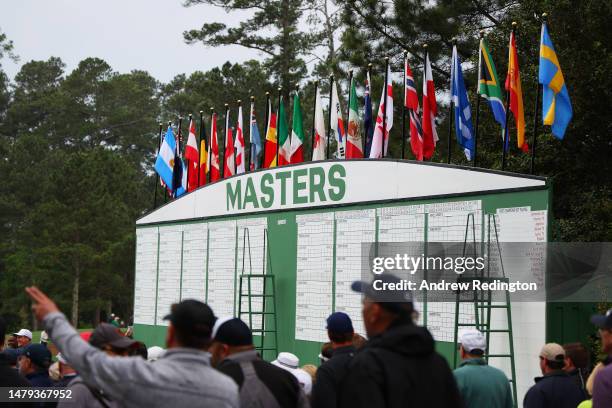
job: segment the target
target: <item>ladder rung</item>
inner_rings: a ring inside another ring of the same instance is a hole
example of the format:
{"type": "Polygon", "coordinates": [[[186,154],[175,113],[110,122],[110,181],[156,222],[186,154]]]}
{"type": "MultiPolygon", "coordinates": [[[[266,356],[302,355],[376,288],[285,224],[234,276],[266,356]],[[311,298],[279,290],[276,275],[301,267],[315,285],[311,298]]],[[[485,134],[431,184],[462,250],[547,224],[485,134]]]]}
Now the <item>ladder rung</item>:
{"type": "Polygon", "coordinates": [[[274,295],[270,294],[255,294],[247,295],[249,294],[244,294],[244,296],[249,297],[274,297],[274,295]]]}
{"type": "Polygon", "coordinates": [[[274,312],[266,312],[254,311],[248,312],[244,311],[240,313],[242,314],[240,315],[271,315],[276,313],[274,312]]]}
{"type": "Polygon", "coordinates": [[[491,358],[512,358],[514,357],[510,354],[494,354],[486,355],[485,353],[484,357],[491,358]]]}
{"type": "Polygon", "coordinates": [[[495,333],[510,333],[510,330],[508,329],[488,329],[490,330],[485,330],[482,332],[495,333]]]}
{"type": "Polygon", "coordinates": [[[273,333],[278,331],[276,330],[267,330],[255,329],[250,331],[255,334],[256,333],[273,333]]]}
{"type": "Polygon", "coordinates": [[[509,305],[476,305],[477,308],[482,308],[486,309],[491,308],[509,308],[509,305]]]}

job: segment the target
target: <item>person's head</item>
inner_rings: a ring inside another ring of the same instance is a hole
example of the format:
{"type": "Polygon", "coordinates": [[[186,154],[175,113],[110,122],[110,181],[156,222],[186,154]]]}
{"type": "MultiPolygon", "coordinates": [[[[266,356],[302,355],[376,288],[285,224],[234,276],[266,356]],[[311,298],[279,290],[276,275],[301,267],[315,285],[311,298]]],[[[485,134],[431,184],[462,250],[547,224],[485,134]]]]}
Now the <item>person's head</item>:
{"type": "Polygon", "coordinates": [[[76,371],[74,369],[67,361],[61,353],[58,353],[56,357],[59,364],[59,374],[60,378],[67,376],[76,374],[76,371]]]}
{"type": "Polygon", "coordinates": [[[312,388],[312,379],[310,375],[305,371],[299,368],[299,358],[295,355],[291,353],[287,352],[282,352],[278,354],[278,355],[276,360],[272,361],[272,364],[285,370],[292,373],[297,380],[307,396],[309,396],[311,392],[312,388]]]}
{"type": "MultiPolygon", "coordinates": [[[[134,345],[133,346],[129,348],[129,353],[128,351],[129,356],[139,356],[146,360],[148,360],[148,350],[146,346],[143,342],[136,341],[134,345]]],[[[124,336],[128,339],[130,337],[124,336]]]]}
{"type": "Polygon", "coordinates": [[[366,333],[370,338],[386,331],[392,323],[400,319],[404,322],[411,323],[414,310],[409,291],[380,289],[398,285],[402,280],[391,274],[383,274],[376,277],[374,281],[370,282],[358,281],[354,281],[351,287],[353,291],[362,293],[364,295],[362,303],[362,314],[366,333]]]}
{"type": "Polygon", "coordinates": [[[589,352],[583,344],[579,342],[564,344],[563,347],[565,351],[566,356],[565,361],[565,365],[564,369],[567,371],[571,371],[575,369],[587,369],[590,364],[590,359],[589,352]]]}
{"type": "Polygon", "coordinates": [[[6,336],[6,323],[4,319],[0,316],[0,340],[1,338],[0,345],[0,350],[1,352],[4,348],[4,340],[6,336]]]}
{"type": "Polygon", "coordinates": [[[216,319],[212,310],[208,305],[199,301],[191,299],[186,299],[177,304],[173,304],[171,308],[171,313],[163,318],[170,321],[166,336],[166,344],[167,348],[183,347],[206,351],[210,345],[211,339],[212,329],[215,323],[216,319]]]}
{"type": "Polygon", "coordinates": [[[17,338],[18,337],[13,334],[11,334],[8,336],[7,343],[7,347],[11,349],[16,349],[20,346],[18,346],[17,338]]]}
{"type": "Polygon", "coordinates": [[[367,339],[361,335],[356,333],[354,333],[352,341],[353,345],[357,350],[364,346],[367,342],[367,339]]]}
{"type": "Polygon", "coordinates": [[[334,348],[351,345],[354,333],[352,322],[350,318],[346,313],[340,312],[334,312],[326,319],[328,336],[334,348]]]}
{"type": "Polygon", "coordinates": [[[602,351],[608,354],[612,354],[612,309],[609,309],[605,315],[593,315],[591,318],[591,322],[599,328],[599,334],[601,339],[602,351]]]}
{"type": "Polygon", "coordinates": [[[319,355],[320,364],[322,364],[326,362],[331,358],[333,351],[333,347],[331,342],[327,342],[322,345],[321,349],[321,353],[319,355]]]}
{"type": "Polygon", "coordinates": [[[565,365],[565,352],[562,346],[556,343],[549,343],[544,345],[539,355],[541,372],[544,374],[554,371],[561,370],[565,365]]]}
{"type": "Polygon", "coordinates": [[[93,346],[104,351],[110,355],[126,356],[130,354],[130,349],[136,345],[136,341],[123,336],[119,329],[108,323],[100,323],[92,333],[89,339],[89,343],[93,346]]]}
{"type": "Polygon", "coordinates": [[[162,348],[158,346],[153,346],[148,348],[147,353],[147,360],[151,362],[157,361],[158,359],[162,357],[165,352],[166,351],[162,348]]]}
{"type": "Polygon", "coordinates": [[[211,362],[213,366],[217,366],[222,361],[232,354],[254,349],[252,333],[248,326],[240,318],[225,318],[221,319],[217,319],[213,328],[212,337],[212,342],[209,348],[211,355],[211,362]]]}
{"type": "Polygon", "coordinates": [[[459,338],[460,346],[460,354],[462,359],[482,358],[486,349],[486,338],[481,332],[476,329],[470,329],[462,332],[459,338]]]}
{"type": "Polygon", "coordinates": [[[18,332],[14,333],[13,333],[17,340],[17,343],[18,347],[24,347],[30,344],[32,340],[32,333],[30,330],[21,328],[18,332]]]}
{"type": "Polygon", "coordinates": [[[20,373],[24,375],[41,372],[46,372],[51,364],[51,359],[52,357],[50,352],[45,345],[39,344],[30,344],[23,348],[18,359],[18,365],[20,373]]]}

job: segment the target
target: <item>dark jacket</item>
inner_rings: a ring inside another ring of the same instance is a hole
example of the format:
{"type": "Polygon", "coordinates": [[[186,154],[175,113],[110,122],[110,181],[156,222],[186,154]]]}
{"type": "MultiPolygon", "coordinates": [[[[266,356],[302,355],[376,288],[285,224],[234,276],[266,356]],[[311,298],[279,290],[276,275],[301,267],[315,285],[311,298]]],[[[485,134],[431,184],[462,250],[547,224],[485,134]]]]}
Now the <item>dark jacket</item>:
{"type": "Polygon", "coordinates": [[[255,349],[243,352],[234,354],[220,362],[216,369],[230,377],[235,381],[240,389],[245,379],[240,366],[240,361],[248,361],[252,362],[256,375],[270,391],[281,407],[298,407],[300,396],[301,388],[295,376],[289,372],[278,367],[259,358],[255,349]]]}
{"type": "Polygon", "coordinates": [[[311,406],[314,408],[334,408],[338,406],[340,387],[348,371],[349,364],[356,352],[355,347],[351,345],[335,349],[332,353],[331,359],[319,367],[316,373],[316,379],[313,385],[311,400],[311,406]]]}
{"type": "Polygon", "coordinates": [[[398,319],[382,334],[371,338],[365,346],[356,353],[349,366],[349,371],[341,387],[340,407],[346,408],[373,407],[413,407],[444,408],[462,407],[462,402],[453,375],[446,360],[434,350],[434,341],[427,329],[416,326],[407,320],[398,319]]]}
{"type": "Polygon", "coordinates": [[[20,375],[18,371],[10,366],[8,358],[6,357],[4,353],[0,352],[0,385],[3,387],[31,387],[30,383],[27,379],[20,375]]]}
{"type": "Polygon", "coordinates": [[[51,380],[47,371],[41,371],[33,373],[26,375],[26,379],[31,383],[32,387],[53,387],[53,381],[51,380]]]}
{"type": "Polygon", "coordinates": [[[585,399],[581,390],[575,382],[574,379],[562,370],[556,370],[535,379],[536,384],[529,389],[524,398],[523,408],[574,408],[585,399]]]}

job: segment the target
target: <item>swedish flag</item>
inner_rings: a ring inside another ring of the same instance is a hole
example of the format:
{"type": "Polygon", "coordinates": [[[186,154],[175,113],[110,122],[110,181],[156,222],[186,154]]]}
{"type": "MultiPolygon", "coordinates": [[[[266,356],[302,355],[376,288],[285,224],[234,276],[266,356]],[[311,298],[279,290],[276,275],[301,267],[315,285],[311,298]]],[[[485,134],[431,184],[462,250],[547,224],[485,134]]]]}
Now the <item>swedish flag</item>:
{"type": "Polygon", "coordinates": [[[561,70],[559,62],[547,29],[546,22],[542,26],[540,51],[539,72],[539,82],[543,87],[543,124],[552,126],[552,134],[559,139],[563,139],[567,127],[572,117],[572,106],[566,85],[561,70]]]}

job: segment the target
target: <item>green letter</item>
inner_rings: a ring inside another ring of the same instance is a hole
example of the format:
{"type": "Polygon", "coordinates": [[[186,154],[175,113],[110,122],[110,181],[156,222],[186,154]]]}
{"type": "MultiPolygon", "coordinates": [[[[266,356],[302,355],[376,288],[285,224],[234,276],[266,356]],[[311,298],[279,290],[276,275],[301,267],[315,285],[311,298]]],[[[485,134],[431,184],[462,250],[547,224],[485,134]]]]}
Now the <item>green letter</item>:
{"type": "Polygon", "coordinates": [[[299,193],[300,191],[305,189],[307,185],[305,181],[301,182],[299,181],[300,177],[305,177],[307,174],[307,169],[293,170],[293,204],[303,204],[308,202],[308,198],[305,196],[300,196],[299,193]]]}
{"type": "Polygon", "coordinates": [[[261,204],[263,208],[270,208],[274,201],[274,188],[270,186],[275,182],[273,177],[271,173],[266,173],[261,177],[260,188],[262,196],[261,199],[261,204]]]}
{"type": "Polygon", "coordinates": [[[281,181],[281,205],[285,205],[286,203],[286,180],[291,176],[291,172],[285,171],[284,172],[280,172],[276,173],[276,179],[281,181]]]}
{"type": "Polygon", "coordinates": [[[227,182],[226,187],[226,205],[228,212],[230,209],[230,201],[232,209],[238,208],[236,209],[242,209],[241,204],[241,180],[236,180],[236,190],[232,189],[232,183],[227,182]]]}
{"type": "Polygon", "coordinates": [[[243,208],[247,208],[247,204],[249,203],[251,204],[253,208],[259,208],[259,204],[257,200],[257,196],[254,187],[253,182],[251,177],[250,176],[247,180],[245,190],[245,194],[243,208]]]}
{"type": "Polygon", "coordinates": [[[346,171],[343,166],[338,164],[333,164],[330,168],[328,176],[330,176],[328,180],[331,187],[328,191],[330,198],[334,201],[338,201],[344,198],[346,188],[345,183],[344,177],[346,176],[346,171]]]}
{"type": "Polygon", "coordinates": [[[310,192],[309,199],[311,203],[315,202],[315,193],[318,194],[318,201],[325,202],[326,198],[324,190],[325,180],[325,173],[322,167],[314,167],[309,169],[309,184],[310,192]]]}

